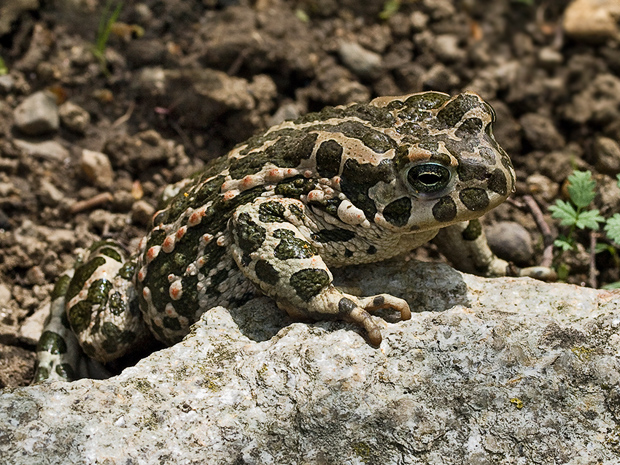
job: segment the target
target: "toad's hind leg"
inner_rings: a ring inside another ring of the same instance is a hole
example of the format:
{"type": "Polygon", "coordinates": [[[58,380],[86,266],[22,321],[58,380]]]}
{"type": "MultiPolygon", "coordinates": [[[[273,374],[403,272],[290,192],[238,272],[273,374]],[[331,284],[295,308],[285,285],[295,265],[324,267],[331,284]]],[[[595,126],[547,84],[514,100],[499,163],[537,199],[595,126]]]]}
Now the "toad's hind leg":
{"type": "Polygon", "coordinates": [[[85,376],[92,377],[104,377],[106,372],[101,372],[101,365],[92,361],[106,362],[116,359],[143,342],[147,332],[138,307],[132,280],[135,267],[131,261],[126,261],[122,247],[112,242],[98,242],[90,248],[81,265],[61,276],[52,294],[51,312],[37,347],[37,366],[35,382],[58,379],[70,380],[85,376]]]}
{"type": "Polygon", "coordinates": [[[321,320],[336,319],[354,322],[365,329],[372,344],[377,345],[381,343],[380,325],[368,313],[381,308],[391,308],[400,312],[402,319],[409,319],[411,315],[408,304],[403,300],[387,294],[362,298],[346,294],[332,284],[332,274],[318,252],[321,246],[308,238],[313,227],[308,222],[304,204],[296,199],[279,199],[258,199],[251,204],[243,205],[235,211],[230,224],[233,241],[231,248],[234,259],[243,273],[266,294],[275,299],[279,307],[287,311],[291,316],[321,320]]]}

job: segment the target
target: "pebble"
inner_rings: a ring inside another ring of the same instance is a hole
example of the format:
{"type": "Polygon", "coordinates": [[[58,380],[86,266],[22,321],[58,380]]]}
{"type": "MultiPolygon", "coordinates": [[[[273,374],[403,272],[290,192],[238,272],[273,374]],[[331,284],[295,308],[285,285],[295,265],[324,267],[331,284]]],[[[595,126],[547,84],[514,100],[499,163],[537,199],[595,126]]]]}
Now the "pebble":
{"type": "Polygon", "coordinates": [[[7,74],[5,75],[1,75],[0,78],[0,92],[6,94],[7,94],[12,91],[15,84],[14,78],[11,75],[7,74]]]}
{"type": "Polygon", "coordinates": [[[514,222],[503,221],[496,223],[485,229],[485,231],[489,245],[493,252],[499,257],[522,266],[529,264],[532,259],[534,252],[530,235],[528,231],[518,223],[514,222]]]}
{"type": "Polygon", "coordinates": [[[382,67],[382,59],[380,55],[364,48],[356,42],[342,41],[339,46],[338,53],[345,66],[358,76],[364,78],[372,78],[376,77],[380,74],[382,67]]]}
{"type": "Polygon", "coordinates": [[[55,131],[59,128],[59,121],[58,108],[55,101],[55,97],[50,93],[43,91],[39,91],[29,96],[19,105],[15,108],[14,112],[15,124],[19,130],[29,135],[39,135],[55,131]]]}
{"type": "Polygon", "coordinates": [[[595,158],[595,167],[599,172],[613,176],[620,173],[620,145],[614,140],[610,138],[600,136],[595,139],[593,150],[595,158]]]}
{"type": "Polygon", "coordinates": [[[434,50],[433,50],[439,59],[444,62],[451,62],[463,60],[465,58],[466,54],[465,50],[459,46],[459,37],[452,34],[443,34],[436,36],[434,42],[434,50]]]}
{"type": "Polygon", "coordinates": [[[12,295],[10,290],[9,287],[2,283],[0,283],[0,303],[5,304],[10,300],[12,295]]]}
{"type": "Polygon", "coordinates": [[[574,39],[581,40],[587,42],[602,42],[612,39],[618,39],[620,34],[618,28],[617,18],[620,17],[620,2],[617,0],[576,0],[569,4],[564,13],[563,27],[566,35],[574,39]]]}
{"type": "Polygon", "coordinates": [[[549,117],[535,113],[527,113],[521,117],[520,121],[525,137],[532,147],[537,150],[556,150],[564,147],[565,141],[563,137],[556,128],[553,122],[549,117]]]}
{"type": "Polygon", "coordinates": [[[155,208],[150,204],[143,200],[138,200],[132,205],[131,212],[131,216],[133,223],[139,225],[146,226],[150,225],[153,216],[155,212],[155,208]]]}
{"type": "Polygon", "coordinates": [[[544,47],[539,50],[538,55],[538,60],[541,65],[546,68],[553,68],[557,66],[562,64],[564,58],[562,54],[557,50],[553,48],[549,47],[544,47]]]}
{"type": "Polygon", "coordinates": [[[550,179],[546,176],[536,173],[527,177],[526,182],[527,187],[530,194],[547,202],[551,202],[556,199],[559,191],[559,184],[550,179]]]}
{"type": "Polygon", "coordinates": [[[102,187],[108,187],[112,185],[114,173],[108,156],[100,152],[92,151],[87,149],[83,149],[80,161],[80,166],[83,172],[91,182],[97,186],[102,187]]]}
{"type": "Polygon", "coordinates": [[[31,142],[14,138],[14,144],[24,151],[29,155],[39,157],[50,160],[62,161],[70,156],[69,151],[66,149],[58,142],[51,140],[40,142],[31,142]]]}
{"type": "Polygon", "coordinates": [[[83,108],[69,101],[68,101],[60,106],[59,111],[60,120],[65,127],[74,132],[81,134],[85,133],[90,124],[90,114],[83,108]]]}

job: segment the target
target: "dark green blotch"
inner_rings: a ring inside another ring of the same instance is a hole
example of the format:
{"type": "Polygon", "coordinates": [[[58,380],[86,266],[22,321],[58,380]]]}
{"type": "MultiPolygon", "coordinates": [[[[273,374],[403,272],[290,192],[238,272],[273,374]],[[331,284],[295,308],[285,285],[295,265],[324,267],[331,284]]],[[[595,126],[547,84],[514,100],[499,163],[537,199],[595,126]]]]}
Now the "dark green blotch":
{"type": "Polygon", "coordinates": [[[303,210],[298,206],[293,204],[288,206],[289,211],[299,220],[303,220],[305,216],[303,210]]]}
{"type": "Polygon", "coordinates": [[[341,178],[341,190],[352,203],[363,211],[367,219],[374,220],[374,216],[377,211],[375,203],[368,195],[369,189],[381,182],[389,183],[393,179],[397,177],[392,160],[383,160],[376,166],[369,163],[360,164],[357,160],[352,159],[348,159],[345,163],[341,178]]]}
{"type": "Polygon", "coordinates": [[[54,300],[65,295],[67,291],[69,285],[71,281],[71,277],[65,274],[63,274],[58,280],[54,287],[54,288],[51,294],[51,299],[54,300]]]}
{"type": "Polygon", "coordinates": [[[432,209],[432,212],[435,219],[440,222],[448,222],[454,220],[457,212],[456,205],[452,198],[448,196],[446,196],[439,199],[432,209]]]}
{"type": "Polygon", "coordinates": [[[312,234],[311,238],[315,241],[323,243],[334,242],[345,242],[350,240],[354,238],[356,234],[351,231],[345,229],[337,228],[332,229],[324,229],[312,234]]]}
{"type": "Polygon", "coordinates": [[[321,177],[330,178],[338,175],[342,158],[343,148],[337,141],[331,139],[321,143],[317,150],[316,157],[317,172],[321,177]]]}
{"type": "Polygon", "coordinates": [[[279,275],[277,271],[270,263],[265,260],[257,260],[255,267],[255,272],[257,277],[262,281],[266,283],[271,285],[275,285],[279,280],[279,275]]]}
{"type": "Polygon", "coordinates": [[[401,227],[406,225],[410,217],[412,205],[411,204],[411,199],[407,197],[403,197],[389,203],[383,210],[383,215],[386,221],[398,227],[401,227]]]}
{"type": "Polygon", "coordinates": [[[123,266],[118,270],[118,275],[122,278],[126,280],[132,280],[134,276],[136,268],[136,263],[133,261],[128,261],[123,264],[123,266]]]}
{"type": "Polygon", "coordinates": [[[449,95],[443,93],[430,91],[428,92],[420,93],[413,95],[406,99],[404,103],[407,107],[425,110],[437,109],[448,100],[450,99],[449,95]]]}
{"type": "Polygon", "coordinates": [[[274,232],[273,236],[281,240],[274,250],[274,256],[280,260],[309,258],[316,255],[316,251],[311,244],[301,239],[295,237],[293,231],[285,229],[279,229],[274,232]]]}
{"type": "Polygon", "coordinates": [[[338,306],[339,314],[345,316],[349,315],[356,309],[357,305],[351,300],[345,297],[342,297],[338,303],[338,306]]]}
{"type": "Polygon", "coordinates": [[[92,310],[92,303],[85,301],[80,301],[68,310],[68,318],[70,322],[72,330],[77,334],[78,334],[85,330],[89,325],[91,320],[92,310]]]}
{"type": "Polygon", "coordinates": [[[63,337],[56,333],[48,330],[45,330],[42,334],[38,342],[37,347],[37,352],[47,352],[55,355],[59,354],[63,354],[67,352],[67,348],[66,343],[63,337]]]}
{"type": "Polygon", "coordinates": [[[105,306],[108,300],[108,295],[112,287],[112,282],[107,279],[97,279],[89,286],[86,300],[92,304],[98,304],[102,306],[105,306]]]}
{"type": "Polygon", "coordinates": [[[477,218],[469,221],[467,226],[462,232],[462,238],[466,241],[473,241],[477,239],[481,235],[482,231],[482,227],[480,222],[477,218]]]}
{"type": "Polygon", "coordinates": [[[285,213],[285,208],[280,202],[274,201],[268,201],[260,204],[259,209],[259,220],[266,223],[279,222],[285,221],[284,215],[285,213]]]}
{"type": "Polygon", "coordinates": [[[486,165],[478,163],[461,161],[457,169],[458,176],[461,181],[466,182],[473,180],[482,180],[486,179],[488,173],[486,165]]]}
{"type": "Polygon", "coordinates": [[[505,175],[503,171],[499,169],[495,169],[489,178],[487,184],[490,190],[501,195],[506,195],[507,193],[508,183],[505,175]]]}
{"type": "Polygon", "coordinates": [[[63,379],[69,380],[73,380],[76,379],[76,376],[72,366],[68,363],[61,363],[63,364],[58,364],[55,369],[57,375],[63,379]]]}
{"type": "Polygon", "coordinates": [[[233,224],[233,226],[236,231],[237,243],[242,250],[247,253],[252,253],[259,249],[266,237],[266,229],[255,223],[247,213],[241,213],[233,224]]]}
{"type": "Polygon", "coordinates": [[[300,131],[292,131],[294,132],[281,133],[276,141],[262,151],[255,152],[241,158],[235,158],[230,161],[229,173],[233,179],[240,179],[247,175],[253,174],[259,171],[268,162],[273,163],[275,166],[283,168],[293,168],[299,166],[302,160],[310,158],[318,135],[317,133],[308,133],[300,131]]]}
{"type": "Polygon", "coordinates": [[[481,119],[477,118],[468,118],[463,122],[455,132],[455,135],[460,138],[466,138],[478,136],[482,133],[483,123],[481,119]]]}
{"type": "Polygon", "coordinates": [[[459,193],[459,197],[461,201],[469,210],[474,211],[480,211],[484,210],[488,207],[489,203],[489,199],[487,193],[484,189],[476,188],[466,188],[459,193]]]}
{"type": "Polygon", "coordinates": [[[291,178],[285,181],[278,183],[274,190],[275,194],[291,198],[298,198],[302,195],[306,194],[315,188],[316,184],[314,180],[303,177],[299,177],[291,178]]]}
{"type": "Polygon", "coordinates": [[[291,286],[294,288],[299,298],[305,301],[309,300],[317,295],[330,284],[330,279],[328,274],[325,270],[308,268],[298,271],[291,276],[289,281],[291,286]]]}
{"type": "Polygon", "coordinates": [[[120,262],[124,261],[120,253],[115,248],[108,246],[100,248],[98,252],[98,253],[102,255],[108,256],[116,261],[120,262]]]}
{"type": "Polygon", "coordinates": [[[450,128],[455,127],[458,122],[462,120],[465,114],[473,108],[481,105],[481,100],[476,96],[469,94],[460,94],[445,104],[445,106],[437,113],[436,118],[438,122],[442,123],[445,127],[450,128]]]}
{"type": "Polygon", "coordinates": [[[75,273],[67,289],[66,296],[67,301],[71,300],[74,297],[82,290],[86,282],[99,267],[106,263],[106,259],[100,256],[96,256],[86,263],[78,267],[75,271],[75,273]]]}
{"type": "Polygon", "coordinates": [[[110,311],[114,315],[118,316],[122,314],[126,311],[126,304],[122,294],[117,291],[110,293],[108,303],[110,311]]]}

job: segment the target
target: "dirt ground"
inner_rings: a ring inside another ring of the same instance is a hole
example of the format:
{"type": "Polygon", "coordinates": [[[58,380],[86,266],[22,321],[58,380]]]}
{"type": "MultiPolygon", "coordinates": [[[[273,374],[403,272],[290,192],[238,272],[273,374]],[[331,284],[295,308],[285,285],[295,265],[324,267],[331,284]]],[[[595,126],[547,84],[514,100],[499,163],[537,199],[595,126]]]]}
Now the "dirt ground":
{"type": "MultiPolygon", "coordinates": [[[[8,0],[0,9],[0,77],[0,387],[27,385],[32,375],[35,345],[55,278],[75,259],[75,251],[104,236],[119,240],[131,249],[144,233],[163,187],[186,176],[252,134],[278,122],[330,105],[427,90],[455,93],[465,89],[479,92],[497,111],[496,138],[511,156],[520,182],[513,199],[486,216],[486,226],[516,222],[525,228],[525,238],[516,233],[507,256],[525,266],[542,263],[543,237],[522,197],[533,195],[554,235],[558,222],[551,219],[546,207],[565,194],[565,180],[574,168],[591,170],[599,186],[596,205],[604,216],[620,211],[620,195],[615,178],[620,169],[620,50],[617,36],[568,34],[563,21],[568,1],[448,0],[357,1],[311,0],[161,0],[125,1],[106,42],[101,24],[111,17],[117,4],[86,0],[8,0]],[[59,126],[21,126],[18,106],[41,90],[56,100],[47,117],[60,113],[59,126]]],[[[555,259],[570,266],[569,282],[588,283],[588,236],[583,236],[584,249],[555,259]]],[[[619,280],[618,266],[609,252],[596,255],[598,285],[619,280]]],[[[440,259],[431,246],[417,254],[424,259],[440,259]]]]}

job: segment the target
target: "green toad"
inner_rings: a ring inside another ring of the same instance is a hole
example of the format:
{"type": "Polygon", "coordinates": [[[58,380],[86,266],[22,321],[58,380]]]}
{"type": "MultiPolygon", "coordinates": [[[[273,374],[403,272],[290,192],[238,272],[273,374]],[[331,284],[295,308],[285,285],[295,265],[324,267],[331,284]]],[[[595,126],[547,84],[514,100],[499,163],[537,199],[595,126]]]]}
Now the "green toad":
{"type": "Polygon", "coordinates": [[[506,263],[490,254],[476,219],[505,200],[514,189],[515,177],[509,157],[497,144],[492,133],[494,110],[476,94],[466,92],[453,97],[435,91],[395,97],[381,97],[370,102],[326,109],[271,128],[233,149],[228,155],[216,160],[195,177],[175,186],[176,193],[153,218],[153,225],[136,253],[127,258],[121,246],[109,241],[95,244],[77,268],[62,275],[54,291],[51,315],[39,344],[36,381],[47,379],[73,379],[84,375],[77,366],[88,357],[106,363],[136,349],[148,334],[169,345],[182,339],[199,316],[216,305],[236,306],[260,292],[272,297],[280,307],[296,318],[347,320],[363,328],[371,345],[381,344],[380,324],[370,314],[379,308],[398,310],[403,320],[411,317],[408,303],[391,295],[360,297],[346,294],[332,284],[331,267],[380,261],[403,254],[432,239],[442,227],[458,231],[453,237],[469,240],[448,241],[447,255],[465,256],[482,274],[504,274],[506,263]]]}

